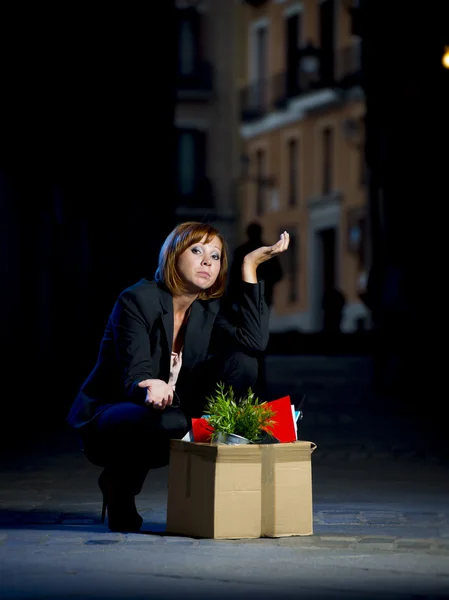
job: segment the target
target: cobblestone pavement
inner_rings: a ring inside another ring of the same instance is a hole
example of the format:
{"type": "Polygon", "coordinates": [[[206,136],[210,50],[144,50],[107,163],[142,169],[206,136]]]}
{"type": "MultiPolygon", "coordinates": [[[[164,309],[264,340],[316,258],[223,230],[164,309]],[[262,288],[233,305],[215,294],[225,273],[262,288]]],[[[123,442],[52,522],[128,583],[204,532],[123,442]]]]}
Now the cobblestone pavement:
{"type": "Polygon", "coordinates": [[[276,596],[276,580],[285,597],[330,598],[449,598],[449,487],[448,466],[419,435],[419,429],[369,391],[370,363],[365,357],[340,358],[272,356],[266,362],[272,398],[288,394],[297,402],[304,391],[308,395],[299,437],[313,441],[318,445],[312,456],[313,480],[314,535],[305,537],[228,541],[200,540],[164,535],[168,469],[151,471],[138,498],[138,508],[144,519],[143,534],[115,534],[100,522],[100,497],[96,481],[100,470],[86,461],[71,430],[63,428],[17,452],[0,455],[0,564],[1,574],[0,598],[167,598],[171,597],[216,598],[225,596],[266,598],[276,596]]]}

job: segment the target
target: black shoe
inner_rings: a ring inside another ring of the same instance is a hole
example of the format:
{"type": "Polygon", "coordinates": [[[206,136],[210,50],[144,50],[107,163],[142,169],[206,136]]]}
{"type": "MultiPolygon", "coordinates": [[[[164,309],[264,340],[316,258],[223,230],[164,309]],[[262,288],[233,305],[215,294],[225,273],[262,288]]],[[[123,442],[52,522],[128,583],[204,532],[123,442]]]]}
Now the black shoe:
{"type": "Polygon", "coordinates": [[[98,483],[103,496],[101,522],[104,523],[107,510],[108,516],[108,526],[111,531],[125,533],[139,533],[143,521],[142,517],[138,514],[135,504],[134,494],[125,490],[116,484],[113,477],[104,470],[99,476],[98,483]]]}

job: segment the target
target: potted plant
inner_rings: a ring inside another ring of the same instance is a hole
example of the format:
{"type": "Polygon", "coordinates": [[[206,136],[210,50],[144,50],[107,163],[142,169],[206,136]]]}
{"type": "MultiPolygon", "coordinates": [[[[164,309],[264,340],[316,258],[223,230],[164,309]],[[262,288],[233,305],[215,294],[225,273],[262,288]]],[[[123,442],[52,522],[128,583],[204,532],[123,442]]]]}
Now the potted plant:
{"type": "Polygon", "coordinates": [[[265,402],[261,402],[250,387],[244,397],[236,399],[232,385],[225,389],[225,384],[219,381],[215,393],[207,398],[206,413],[208,421],[213,429],[212,442],[230,444],[253,443],[259,443],[267,437],[271,437],[271,429],[275,423],[273,419],[274,412],[265,402]]]}

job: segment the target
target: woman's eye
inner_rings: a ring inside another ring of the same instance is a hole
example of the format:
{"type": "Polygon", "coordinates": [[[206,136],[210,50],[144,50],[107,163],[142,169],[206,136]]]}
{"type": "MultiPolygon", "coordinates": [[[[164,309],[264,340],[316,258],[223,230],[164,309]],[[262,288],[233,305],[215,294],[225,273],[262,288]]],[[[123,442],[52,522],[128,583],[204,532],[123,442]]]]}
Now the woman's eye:
{"type": "Polygon", "coordinates": [[[194,253],[198,253],[202,251],[198,248],[196,247],[192,249],[193,254],[194,253]]]}
{"type": "Polygon", "coordinates": [[[212,255],[212,258],[215,260],[220,260],[220,256],[218,255],[212,255]]]}

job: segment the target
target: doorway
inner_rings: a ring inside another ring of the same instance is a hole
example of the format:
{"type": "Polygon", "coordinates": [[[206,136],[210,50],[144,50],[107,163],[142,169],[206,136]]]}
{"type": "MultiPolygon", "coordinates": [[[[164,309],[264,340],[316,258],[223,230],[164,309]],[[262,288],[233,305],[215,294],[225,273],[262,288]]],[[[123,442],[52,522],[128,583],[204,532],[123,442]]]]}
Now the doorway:
{"type": "Polygon", "coordinates": [[[316,331],[322,331],[325,325],[324,319],[323,306],[325,291],[329,290],[336,287],[336,256],[337,252],[336,247],[337,235],[336,228],[332,227],[317,230],[316,241],[317,239],[316,284],[316,301],[317,299],[315,326],[316,331]]]}
{"type": "Polygon", "coordinates": [[[308,292],[310,332],[317,332],[321,330],[323,324],[322,305],[324,288],[326,283],[339,287],[340,274],[339,270],[341,238],[340,226],[341,220],[341,194],[333,194],[328,196],[324,196],[319,200],[309,206],[309,217],[308,256],[307,260],[308,270],[308,292]]]}
{"type": "Polygon", "coordinates": [[[336,253],[336,232],[335,228],[327,228],[319,232],[319,236],[321,245],[321,280],[322,292],[327,288],[335,287],[336,283],[336,271],[335,267],[336,253]]]}
{"type": "Polygon", "coordinates": [[[319,18],[320,34],[321,61],[320,65],[321,72],[320,74],[323,85],[331,85],[334,80],[334,57],[335,37],[334,33],[335,15],[335,11],[334,0],[323,0],[320,4],[319,18]]]}
{"type": "Polygon", "coordinates": [[[268,71],[268,30],[266,26],[260,26],[255,29],[254,34],[254,62],[253,83],[254,105],[259,110],[261,114],[264,114],[268,107],[267,101],[268,101],[267,75],[268,71]]]}

